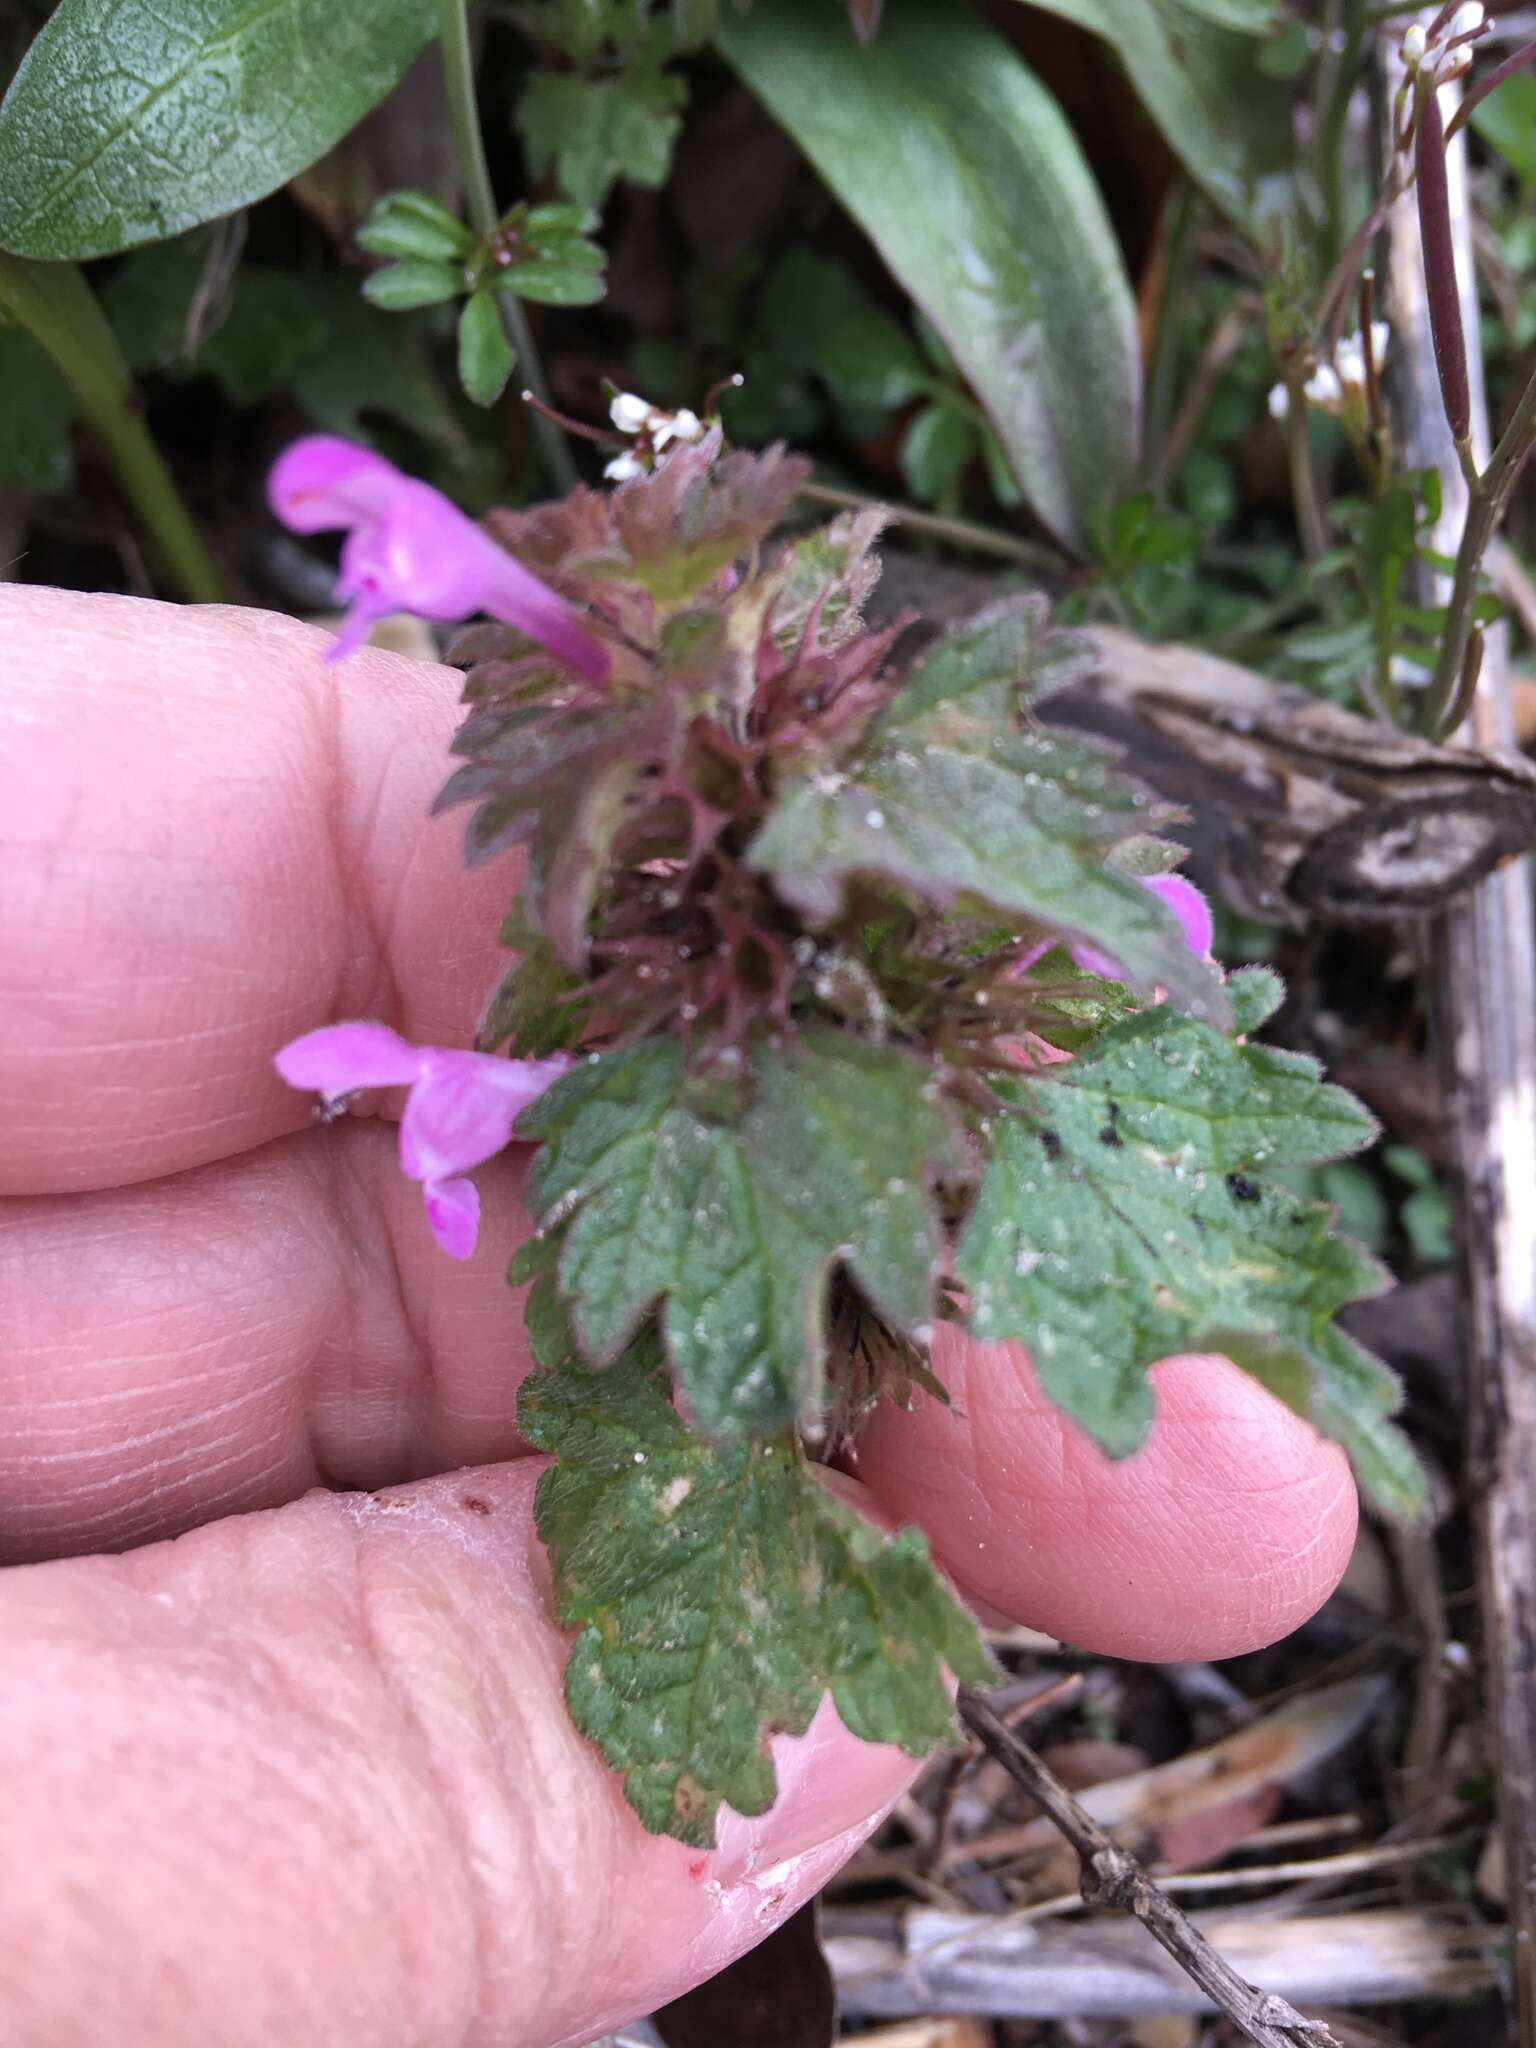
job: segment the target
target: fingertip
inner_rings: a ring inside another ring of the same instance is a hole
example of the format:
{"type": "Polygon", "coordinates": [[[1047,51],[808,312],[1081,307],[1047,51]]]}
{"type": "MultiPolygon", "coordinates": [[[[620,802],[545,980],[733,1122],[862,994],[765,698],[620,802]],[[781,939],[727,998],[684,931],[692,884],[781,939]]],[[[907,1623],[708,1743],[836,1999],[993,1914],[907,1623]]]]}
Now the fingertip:
{"type": "Polygon", "coordinates": [[[1164,1661],[1232,1656],[1279,1639],[1305,1621],[1333,1591],[1349,1560],[1359,1507],[1345,1456],[1227,1360],[1209,1355],[1169,1358],[1153,1369],[1158,1414],[1147,1442],[1126,1460],[1114,1462],[1047,1401],[1022,1346],[981,1345],[942,1329],[934,1349],[935,1368],[955,1399],[951,1410],[925,1396],[911,1415],[888,1408],[877,1413],[860,1445],[859,1472],[889,1510],[926,1527],[938,1555],[961,1584],[994,1608],[1084,1649],[1111,1655],[1164,1661]]]}

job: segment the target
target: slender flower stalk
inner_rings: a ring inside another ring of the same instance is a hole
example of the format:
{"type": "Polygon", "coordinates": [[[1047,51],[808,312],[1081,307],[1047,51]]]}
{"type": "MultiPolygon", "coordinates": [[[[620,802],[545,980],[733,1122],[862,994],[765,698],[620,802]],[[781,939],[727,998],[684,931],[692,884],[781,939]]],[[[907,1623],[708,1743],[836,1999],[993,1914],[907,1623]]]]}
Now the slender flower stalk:
{"type": "MultiPolygon", "coordinates": [[[[467,0],[438,0],[439,35],[449,116],[470,219],[478,235],[492,234],[500,219],[480,128],[472,47],[468,23],[467,0]]],[[[542,363],[522,304],[512,292],[498,291],[494,297],[506,337],[520,365],[523,381],[545,408],[535,413],[534,434],[554,487],[563,493],[579,481],[567,440],[549,415],[550,394],[542,363]]]]}
{"type": "Polygon", "coordinates": [[[338,438],[320,435],[294,442],[273,467],[268,484],[269,501],[276,516],[293,531],[303,534],[346,528],[337,594],[351,609],[327,659],[339,660],[363,642],[377,619],[401,609],[438,621],[458,621],[484,611],[520,629],[593,683],[605,680],[611,663],[608,648],[587,626],[580,613],[500,546],[439,491],[404,474],[379,455],[338,438]]]}

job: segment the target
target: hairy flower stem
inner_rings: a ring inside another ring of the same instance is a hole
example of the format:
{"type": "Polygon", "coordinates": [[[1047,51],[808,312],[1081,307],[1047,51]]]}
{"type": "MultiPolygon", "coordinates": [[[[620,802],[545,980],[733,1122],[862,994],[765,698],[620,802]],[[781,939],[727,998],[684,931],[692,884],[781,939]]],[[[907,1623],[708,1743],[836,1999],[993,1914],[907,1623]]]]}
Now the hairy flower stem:
{"type": "Polygon", "coordinates": [[[1524,389],[1516,409],[1485,468],[1472,479],[1466,520],[1457,556],[1453,587],[1434,678],[1425,694],[1419,722],[1420,730],[1435,739],[1446,737],[1459,696],[1474,628],[1478,584],[1485,553],[1500,523],[1521,468],[1536,439],[1536,378],[1534,374],[1524,389]]]}
{"type": "MultiPolygon", "coordinates": [[[[468,23],[467,0],[438,0],[439,34],[449,115],[471,222],[478,234],[489,235],[501,219],[493,191],[478,112],[474,66],[468,23]]],[[[519,361],[522,383],[547,407],[550,403],[549,387],[522,303],[511,291],[497,291],[495,299],[506,337],[519,361]]],[[[564,433],[553,420],[536,411],[532,429],[551,481],[561,493],[570,490],[579,479],[564,433]]]]}
{"type": "Polygon", "coordinates": [[[137,405],[130,373],[111,327],[77,265],[42,263],[0,253],[0,310],[30,332],[65,379],[90,424],[111,457],[125,493],[163,563],[167,578],[192,602],[225,602],[223,583],[137,405]]]}

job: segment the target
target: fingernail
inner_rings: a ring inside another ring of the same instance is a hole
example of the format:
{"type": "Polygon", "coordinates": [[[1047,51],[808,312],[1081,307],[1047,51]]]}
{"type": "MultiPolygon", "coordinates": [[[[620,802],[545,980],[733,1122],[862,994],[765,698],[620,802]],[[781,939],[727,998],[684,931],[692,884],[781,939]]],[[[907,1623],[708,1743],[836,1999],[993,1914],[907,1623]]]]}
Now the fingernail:
{"type": "Polygon", "coordinates": [[[724,1887],[762,1879],[793,1860],[861,1829],[868,1832],[914,1779],[922,1764],[894,1746],[862,1742],[847,1731],[828,1696],[824,1698],[803,1737],[777,1736],[770,1745],[779,1783],[779,1796],[769,1813],[750,1819],[722,1807],[717,1824],[717,1845],[710,1858],[709,1879],[724,1887]]]}

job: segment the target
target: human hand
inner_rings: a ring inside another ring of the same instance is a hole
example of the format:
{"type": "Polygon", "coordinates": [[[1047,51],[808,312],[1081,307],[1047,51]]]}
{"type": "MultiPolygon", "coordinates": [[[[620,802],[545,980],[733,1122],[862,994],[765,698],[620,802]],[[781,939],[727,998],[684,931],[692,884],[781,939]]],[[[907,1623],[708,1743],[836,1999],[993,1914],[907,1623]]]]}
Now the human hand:
{"type": "MultiPolygon", "coordinates": [[[[327,671],[320,634],[279,618],[13,587],[1,595],[5,882],[0,894],[0,1308],[0,1643],[0,2033],[11,2047],[345,2042],[349,2048],[533,2048],[586,2040],[694,1984],[759,1939],[825,1881],[914,1775],[910,1758],[853,1741],[825,1706],[805,1739],[777,1743],[782,1797],[759,1821],[728,1817],[710,1857],[646,1835],[567,1716],[530,1501],[540,1465],[517,1440],[514,1393],[528,1359],[503,1267],[526,1228],[517,1151],[481,1172],[481,1248],[466,1266],[438,1254],[377,1117],[320,1128],[270,1065],[279,1045],[336,1018],[379,1017],[419,1043],[462,1044],[501,965],[493,939],[509,887],[505,869],[462,875],[456,824],[427,821],[457,714],[451,673],[371,651],[327,671]]],[[[1045,1403],[1017,1346],[978,1348],[941,1331],[935,1361],[957,1404],[874,1421],[858,1467],[878,1512],[925,1525],[940,1561],[993,1608],[1107,1654],[1178,1659],[1236,1653],[1295,1627],[1332,1589],[1351,1546],[1356,1504],[1345,1461],[1250,1380],[1217,1361],[1170,1361],[1156,1371],[1161,1417],[1145,1450],[1114,1466],[1045,1403]]]]}

